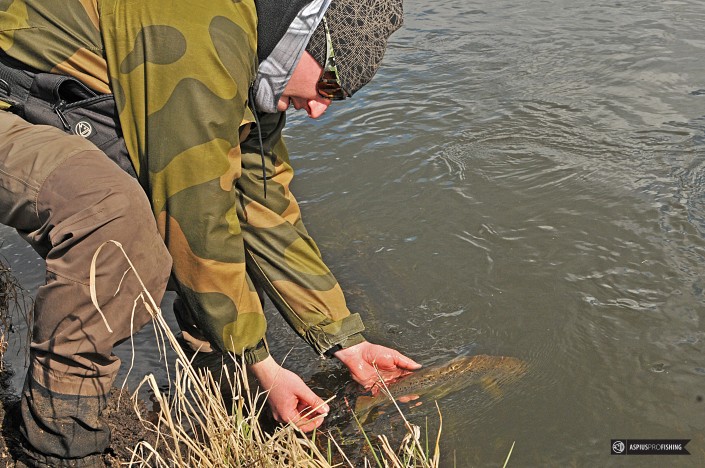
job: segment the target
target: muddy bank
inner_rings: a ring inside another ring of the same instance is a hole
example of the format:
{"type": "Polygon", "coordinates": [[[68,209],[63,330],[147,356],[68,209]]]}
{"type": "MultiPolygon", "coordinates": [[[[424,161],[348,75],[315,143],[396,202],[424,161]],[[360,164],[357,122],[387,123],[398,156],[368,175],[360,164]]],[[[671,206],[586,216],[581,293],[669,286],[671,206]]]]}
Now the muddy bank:
{"type": "MultiPolygon", "coordinates": [[[[131,460],[133,448],[140,442],[145,441],[153,445],[156,439],[155,434],[147,429],[139,419],[127,392],[113,389],[105,415],[112,433],[112,440],[111,445],[102,456],[106,467],[118,467],[131,460]]],[[[26,466],[23,462],[19,447],[21,436],[18,429],[20,416],[19,411],[19,397],[11,391],[9,384],[12,370],[6,369],[0,373],[0,420],[2,424],[0,431],[0,467],[15,468],[21,468],[26,466]]],[[[140,414],[146,414],[146,406],[140,401],[140,414]]]]}

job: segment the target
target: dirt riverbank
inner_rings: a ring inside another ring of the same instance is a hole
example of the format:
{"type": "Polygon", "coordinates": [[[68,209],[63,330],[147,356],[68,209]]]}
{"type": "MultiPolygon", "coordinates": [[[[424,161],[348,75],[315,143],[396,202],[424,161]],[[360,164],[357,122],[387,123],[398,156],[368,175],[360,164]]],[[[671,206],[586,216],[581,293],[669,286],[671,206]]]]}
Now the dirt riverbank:
{"type": "MultiPolygon", "coordinates": [[[[153,445],[156,436],[146,429],[138,417],[127,392],[113,389],[105,415],[112,434],[112,440],[111,445],[102,456],[106,467],[116,468],[131,460],[133,448],[141,441],[146,441],[153,445]]],[[[21,438],[18,428],[20,419],[18,395],[14,394],[9,387],[10,370],[0,372],[0,421],[2,425],[0,431],[0,467],[15,468],[22,468],[26,466],[23,461],[19,445],[21,438]]],[[[144,404],[142,403],[141,413],[144,414],[144,404]]]]}

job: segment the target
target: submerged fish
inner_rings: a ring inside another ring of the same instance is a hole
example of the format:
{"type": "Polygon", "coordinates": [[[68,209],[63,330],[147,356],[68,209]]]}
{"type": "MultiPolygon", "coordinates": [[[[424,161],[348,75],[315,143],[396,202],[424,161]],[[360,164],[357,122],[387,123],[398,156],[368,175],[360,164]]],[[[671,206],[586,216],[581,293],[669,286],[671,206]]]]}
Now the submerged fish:
{"type": "MultiPolygon", "coordinates": [[[[404,402],[420,398],[436,400],[474,384],[480,384],[494,396],[501,396],[499,385],[513,381],[520,377],[525,373],[527,366],[525,362],[513,357],[477,355],[473,356],[459,356],[444,364],[421,369],[387,386],[394,399],[404,402]]],[[[354,410],[360,421],[365,422],[373,410],[392,403],[391,399],[381,390],[376,396],[361,396],[357,398],[354,410]]]]}

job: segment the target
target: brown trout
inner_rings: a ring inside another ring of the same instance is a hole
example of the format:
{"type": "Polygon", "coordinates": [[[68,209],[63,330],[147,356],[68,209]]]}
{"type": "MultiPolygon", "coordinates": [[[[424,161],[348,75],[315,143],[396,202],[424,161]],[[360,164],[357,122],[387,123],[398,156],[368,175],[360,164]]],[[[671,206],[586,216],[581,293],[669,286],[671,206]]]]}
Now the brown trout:
{"type": "MultiPolygon", "coordinates": [[[[513,357],[476,355],[474,356],[459,356],[446,363],[422,369],[402,378],[398,381],[388,385],[389,390],[395,400],[408,401],[420,398],[436,400],[474,384],[480,384],[494,396],[501,396],[499,385],[514,381],[523,375],[526,371],[527,366],[525,362],[513,357]]],[[[361,396],[357,398],[354,411],[361,422],[365,422],[373,410],[392,403],[388,395],[381,391],[376,396],[361,396]]]]}

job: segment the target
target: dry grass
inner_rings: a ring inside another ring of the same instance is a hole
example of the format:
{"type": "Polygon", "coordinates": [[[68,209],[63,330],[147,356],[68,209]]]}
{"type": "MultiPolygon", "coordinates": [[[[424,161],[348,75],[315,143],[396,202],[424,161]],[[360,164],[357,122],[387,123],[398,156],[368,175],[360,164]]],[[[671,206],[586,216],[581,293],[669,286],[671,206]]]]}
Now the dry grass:
{"type": "MultiPolygon", "coordinates": [[[[121,249],[131,268],[124,274],[134,274],[143,286],[143,292],[135,301],[135,307],[141,304],[151,312],[155,326],[156,341],[162,353],[168,345],[176,352],[175,375],[170,380],[169,394],[163,393],[153,375],[144,378],[139,387],[147,386],[158,402],[157,418],[149,418],[136,408],[144,425],[157,434],[157,441],[152,445],[142,442],[136,446],[128,466],[147,467],[291,467],[375,466],[382,467],[411,467],[436,468],[439,463],[440,428],[432,456],[422,442],[420,428],[403,419],[408,432],[396,451],[386,436],[377,436],[375,445],[358,422],[362,435],[371,449],[372,459],[355,460],[353,464],[330,434],[320,437],[314,432],[310,437],[291,424],[280,427],[270,433],[263,429],[259,421],[260,413],[265,410],[266,394],[250,388],[247,373],[241,363],[233,362],[234,373],[226,373],[228,389],[235,397],[229,405],[221,396],[221,385],[207,369],[196,370],[183,351],[164,319],[158,306],[144,286],[140,277],[119,243],[110,241],[121,249]],[[321,439],[328,441],[325,449],[319,449],[321,439]]],[[[94,255],[91,271],[91,290],[95,291],[95,264],[102,247],[94,255]]],[[[93,294],[94,304],[101,310],[93,294]]],[[[133,394],[135,399],[139,389],[133,394]]]]}
{"type": "MultiPolygon", "coordinates": [[[[2,257],[0,257],[0,372],[5,370],[4,355],[7,350],[8,344],[8,334],[13,331],[12,312],[13,310],[26,320],[32,316],[29,312],[32,306],[32,301],[29,294],[21,286],[18,280],[12,273],[10,268],[2,257]]],[[[31,324],[28,323],[28,330],[31,330],[31,324]]]]}
{"type": "MultiPolygon", "coordinates": [[[[372,453],[377,466],[400,468],[412,467],[425,468],[438,468],[440,461],[440,440],[442,429],[442,416],[436,401],[436,406],[439,417],[439,427],[432,456],[428,446],[421,441],[421,431],[419,426],[411,424],[404,415],[396,400],[378,372],[381,391],[385,393],[393,404],[404,423],[406,434],[402,441],[399,449],[395,451],[386,435],[379,435],[380,447],[376,450],[355,413],[351,410],[352,414],[372,453]]],[[[428,434],[424,441],[428,444],[428,434]]]]}

